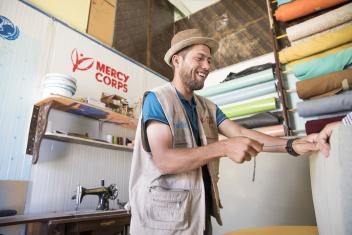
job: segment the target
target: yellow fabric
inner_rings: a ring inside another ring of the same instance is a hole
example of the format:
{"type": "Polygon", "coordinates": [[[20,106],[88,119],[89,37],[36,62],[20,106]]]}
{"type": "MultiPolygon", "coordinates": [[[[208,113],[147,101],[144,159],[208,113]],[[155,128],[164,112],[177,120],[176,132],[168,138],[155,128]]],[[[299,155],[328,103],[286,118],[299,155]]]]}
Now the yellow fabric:
{"type": "Polygon", "coordinates": [[[287,63],[291,61],[297,60],[323,51],[339,46],[352,41],[352,26],[347,26],[336,31],[329,32],[317,37],[313,37],[311,40],[300,43],[290,47],[286,48],[279,52],[279,59],[281,63],[287,63]]]}
{"type": "Polygon", "coordinates": [[[223,235],[318,235],[318,230],[316,226],[276,226],[272,227],[267,227],[255,228],[241,229],[239,230],[226,233],[223,235]]]}
{"type": "Polygon", "coordinates": [[[287,64],[288,67],[291,68],[292,68],[293,65],[302,63],[315,59],[325,56],[337,53],[343,50],[350,48],[352,48],[352,42],[348,42],[350,43],[347,43],[338,47],[328,50],[324,51],[324,52],[312,55],[298,60],[293,61],[287,64]]]}

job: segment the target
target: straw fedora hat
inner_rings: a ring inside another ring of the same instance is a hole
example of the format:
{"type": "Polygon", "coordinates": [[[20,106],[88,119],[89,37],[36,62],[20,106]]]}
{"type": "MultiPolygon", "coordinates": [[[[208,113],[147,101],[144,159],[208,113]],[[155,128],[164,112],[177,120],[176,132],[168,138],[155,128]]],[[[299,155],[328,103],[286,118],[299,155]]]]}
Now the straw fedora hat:
{"type": "Polygon", "coordinates": [[[188,30],[181,31],[174,35],[174,36],[171,41],[171,47],[166,53],[164,57],[164,61],[171,67],[172,67],[171,60],[172,56],[183,49],[189,46],[197,44],[203,44],[209,47],[211,52],[211,54],[213,54],[217,51],[218,47],[219,47],[218,42],[211,38],[205,36],[203,32],[201,30],[197,29],[186,29],[188,30]]]}

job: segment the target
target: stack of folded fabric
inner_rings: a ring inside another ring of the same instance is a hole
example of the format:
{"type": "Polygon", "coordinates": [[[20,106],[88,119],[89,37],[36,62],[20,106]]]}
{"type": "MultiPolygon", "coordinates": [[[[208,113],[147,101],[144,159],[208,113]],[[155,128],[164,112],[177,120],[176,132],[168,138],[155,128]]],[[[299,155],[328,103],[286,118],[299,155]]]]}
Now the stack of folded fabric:
{"type": "Polygon", "coordinates": [[[306,0],[296,0],[279,6],[275,13],[276,19],[280,21],[289,21],[314,13],[318,10],[327,9],[334,6],[341,5],[332,10],[318,16],[309,19],[293,26],[286,28],[287,36],[291,44],[291,46],[284,49],[279,52],[279,59],[281,64],[286,64],[286,70],[291,72],[298,81],[296,83],[297,96],[304,101],[298,102],[296,107],[299,117],[306,119],[317,119],[315,120],[309,120],[305,125],[307,134],[317,130],[325,124],[334,120],[345,113],[352,110],[352,91],[348,91],[352,89],[352,69],[348,69],[352,64],[352,3],[342,0],[318,0],[314,1],[306,0]]]}
{"type": "Polygon", "coordinates": [[[250,67],[238,73],[230,73],[228,77],[221,83],[217,85],[205,88],[197,93],[200,95],[205,96],[217,104],[227,117],[248,128],[260,128],[257,130],[275,136],[284,136],[284,127],[281,125],[282,121],[281,115],[277,113],[268,113],[268,111],[278,110],[279,106],[277,100],[275,80],[273,73],[273,64],[268,63],[262,65],[250,67]]]}

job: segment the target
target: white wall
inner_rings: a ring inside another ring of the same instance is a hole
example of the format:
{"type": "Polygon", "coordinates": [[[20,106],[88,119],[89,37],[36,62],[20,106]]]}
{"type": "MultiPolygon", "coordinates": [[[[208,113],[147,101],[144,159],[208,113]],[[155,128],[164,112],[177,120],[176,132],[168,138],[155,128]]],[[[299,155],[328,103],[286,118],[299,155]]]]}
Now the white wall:
{"type": "MultiPolygon", "coordinates": [[[[128,201],[128,181],[132,152],[112,150],[76,144],[72,144],[50,140],[43,140],[40,151],[40,157],[37,165],[31,165],[31,157],[25,154],[28,132],[33,105],[41,98],[41,84],[43,77],[46,73],[62,73],[71,75],[77,79],[78,88],[75,97],[88,97],[99,99],[102,92],[120,95],[128,99],[129,103],[135,103],[144,91],[160,85],[166,82],[161,76],[130,59],[122,54],[38,11],[25,2],[0,0],[0,14],[11,20],[20,29],[20,36],[15,40],[11,41],[0,38],[0,74],[1,78],[0,135],[2,144],[0,148],[0,179],[23,179],[30,180],[26,209],[27,213],[74,210],[74,206],[71,197],[78,183],[89,188],[100,186],[100,180],[104,178],[106,186],[116,182],[119,192],[118,198],[122,201],[128,201]],[[126,74],[130,77],[127,83],[129,89],[126,92],[120,89],[113,88],[98,82],[95,78],[97,61],[109,66],[126,74]],[[84,71],[73,71],[73,64],[71,54],[74,49],[78,50],[80,56],[90,57],[95,64],[91,69],[84,71]]],[[[98,137],[98,122],[93,120],[71,114],[53,110],[49,117],[51,129],[56,130],[84,133],[88,132],[91,137],[98,137]]],[[[103,125],[102,135],[110,134],[127,137],[134,139],[134,130],[125,129],[109,123],[103,125]]],[[[89,196],[83,200],[82,208],[95,208],[98,200],[96,196],[89,196]]],[[[116,202],[112,207],[117,207],[116,202]]]]}

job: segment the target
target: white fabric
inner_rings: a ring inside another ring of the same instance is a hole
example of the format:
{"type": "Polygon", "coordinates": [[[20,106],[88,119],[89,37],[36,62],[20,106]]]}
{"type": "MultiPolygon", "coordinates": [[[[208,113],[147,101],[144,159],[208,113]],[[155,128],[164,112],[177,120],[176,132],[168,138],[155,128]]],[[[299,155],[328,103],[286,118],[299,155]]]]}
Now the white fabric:
{"type": "Polygon", "coordinates": [[[351,146],[352,134],[352,126],[347,126],[341,125],[334,130],[330,140],[331,148],[329,157],[325,158],[322,154],[317,153],[310,157],[310,169],[312,190],[314,206],[319,234],[320,235],[352,235],[352,150],[351,146]]]}
{"type": "Polygon", "coordinates": [[[287,35],[291,42],[320,32],[324,31],[328,29],[352,20],[352,2],[339,8],[324,14],[303,22],[304,23],[297,24],[286,29],[287,35]]]}

